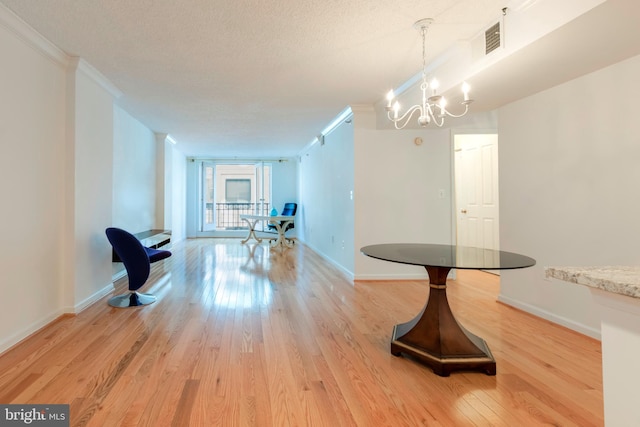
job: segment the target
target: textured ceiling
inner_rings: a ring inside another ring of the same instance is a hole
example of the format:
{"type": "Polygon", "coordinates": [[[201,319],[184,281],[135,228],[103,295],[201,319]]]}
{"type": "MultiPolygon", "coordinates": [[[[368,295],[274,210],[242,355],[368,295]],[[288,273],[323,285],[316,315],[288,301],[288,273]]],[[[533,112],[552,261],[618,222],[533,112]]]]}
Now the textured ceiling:
{"type": "MultiPolygon", "coordinates": [[[[461,40],[472,40],[500,17],[504,6],[526,9],[539,1],[555,12],[533,18],[551,22],[558,20],[572,7],[583,6],[589,11],[469,78],[475,100],[473,111],[489,110],[640,53],[639,0],[519,0],[263,0],[0,0],[3,4],[65,52],[82,58],[103,74],[125,95],[116,102],[153,131],[170,134],[178,143],[178,148],[188,156],[261,158],[293,156],[300,153],[328,123],[349,105],[378,104],[389,88],[401,86],[421,70],[421,38],[412,23],[427,16],[436,20],[427,37],[427,61],[435,59],[461,40]]],[[[414,86],[404,96],[416,97],[414,86]]]]}
{"type": "Polygon", "coordinates": [[[434,58],[458,41],[472,38],[500,16],[505,0],[274,0],[268,1],[186,0],[0,0],[6,6],[69,55],[80,56],[97,69],[124,93],[117,103],[155,132],[172,134],[185,154],[192,156],[246,157],[251,156],[292,156],[299,153],[346,105],[372,104],[380,100],[389,88],[402,84],[419,71],[421,66],[421,40],[412,23],[428,16],[436,20],[428,35],[428,57],[434,58]]]}

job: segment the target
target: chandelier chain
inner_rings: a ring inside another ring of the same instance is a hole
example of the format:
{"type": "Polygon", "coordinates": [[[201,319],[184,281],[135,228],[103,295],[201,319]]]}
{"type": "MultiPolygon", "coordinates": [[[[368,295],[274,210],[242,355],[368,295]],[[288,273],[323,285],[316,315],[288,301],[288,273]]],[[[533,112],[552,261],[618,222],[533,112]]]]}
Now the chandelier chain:
{"type": "Polygon", "coordinates": [[[427,27],[423,26],[421,30],[422,40],[422,73],[423,81],[426,82],[426,39],[427,27]]]}

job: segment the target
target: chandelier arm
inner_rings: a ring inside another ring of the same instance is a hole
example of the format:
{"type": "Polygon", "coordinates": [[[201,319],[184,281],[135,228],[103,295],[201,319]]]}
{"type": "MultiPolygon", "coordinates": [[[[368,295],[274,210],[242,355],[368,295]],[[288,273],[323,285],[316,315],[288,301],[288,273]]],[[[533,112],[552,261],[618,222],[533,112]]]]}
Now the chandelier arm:
{"type": "Polygon", "coordinates": [[[469,109],[469,105],[467,104],[466,103],[464,112],[457,114],[458,115],[452,113],[446,109],[444,109],[444,112],[447,116],[455,118],[458,118],[463,116],[466,115],[469,109]]]}
{"type": "Polygon", "coordinates": [[[408,110],[399,118],[395,118],[391,116],[391,112],[388,112],[388,118],[393,122],[396,129],[400,129],[404,128],[412,117],[415,112],[420,110],[423,108],[418,105],[414,105],[408,110]],[[404,124],[399,126],[398,123],[402,123],[404,120],[404,124]]]}
{"type": "Polygon", "coordinates": [[[431,119],[435,119],[436,117],[435,113],[434,112],[435,105],[431,103],[426,103],[426,106],[425,111],[426,111],[425,115],[429,116],[431,119]]]}
{"type": "Polygon", "coordinates": [[[438,117],[434,116],[432,116],[432,122],[438,127],[442,127],[444,124],[444,116],[439,116],[440,120],[440,122],[438,122],[438,117]]]}

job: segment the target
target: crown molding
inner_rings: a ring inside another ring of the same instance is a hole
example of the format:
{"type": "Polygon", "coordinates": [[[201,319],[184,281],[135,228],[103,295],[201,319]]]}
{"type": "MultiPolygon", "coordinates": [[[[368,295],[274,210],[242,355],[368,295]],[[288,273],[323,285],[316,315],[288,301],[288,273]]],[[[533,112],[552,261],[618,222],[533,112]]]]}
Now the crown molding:
{"type": "Polygon", "coordinates": [[[157,142],[165,142],[165,141],[169,135],[168,133],[156,132],[154,132],[155,137],[157,142]]]}
{"type": "Polygon", "coordinates": [[[107,91],[116,99],[120,98],[124,94],[113,83],[100,72],[85,60],[79,57],[74,56],[69,58],[69,70],[77,70],[82,72],[107,91]]]}
{"type": "Polygon", "coordinates": [[[30,47],[55,63],[63,67],[67,67],[69,59],[68,55],[30,26],[13,12],[4,5],[0,4],[0,25],[5,28],[30,47]]]}
{"type": "Polygon", "coordinates": [[[5,28],[28,46],[63,68],[81,71],[110,93],[116,99],[121,97],[123,93],[101,73],[82,58],[70,56],[47,39],[4,5],[0,4],[0,26],[5,28]]]}

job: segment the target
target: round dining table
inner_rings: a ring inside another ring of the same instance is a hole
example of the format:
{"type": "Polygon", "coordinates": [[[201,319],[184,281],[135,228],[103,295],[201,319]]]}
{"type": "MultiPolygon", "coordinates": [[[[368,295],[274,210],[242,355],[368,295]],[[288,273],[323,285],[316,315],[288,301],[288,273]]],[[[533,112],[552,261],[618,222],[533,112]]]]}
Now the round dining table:
{"type": "Polygon", "coordinates": [[[496,375],[496,362],[486,342],[481,338],[466,330],[454,317],[448,302],[446,292],[448,275],[451,269],[496,270],[527,268],[535,265],[536,261],[528,256],[510,252],[490,249],[451,245],[410,243],[390,243],[372,245],[361,248],[361,252],[366,256],[390,262],[423,266],[428,273],[430,290],[428,298],[421,312],[408,322],[396,325],[393,330],[391,342],[391,353],[397,357],[404,353],[413,357],[433,369],[434,373],[441,376],[448,376],[452,371],[467,370],[484,372],[489,375],[496,375]]]}

